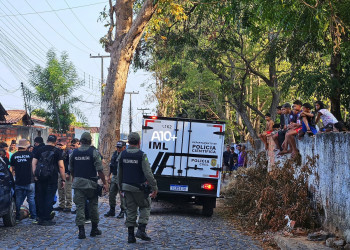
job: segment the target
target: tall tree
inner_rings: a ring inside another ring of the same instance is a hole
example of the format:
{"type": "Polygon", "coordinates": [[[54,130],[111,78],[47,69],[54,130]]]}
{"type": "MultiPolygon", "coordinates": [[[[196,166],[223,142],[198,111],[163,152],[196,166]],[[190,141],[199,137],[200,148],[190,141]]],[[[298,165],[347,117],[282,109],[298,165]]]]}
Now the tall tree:
{"type": "Polygon", "coordinates": [[[36,109],[32,112],[45,118],[48,125],[54,128],[57,132],[62,133],[68,131],[71,124],[76,121],[74,113],[84,120],[84,117],[78,109],[74,107],[74,104],[78,102],[79,98],[72,95],[73,93],[82,83],[77,74],[74,65],[69,61],[68,54],[64,51],[59,59],[53,49],[50,49],[47,54],[47,63],[45,68],[37,64],[34,69],[30,71],[30,84],[34,89],[31,94],[31,97],[36,103],[39,108],[36,109]]]}
{"type": "MultiPolygon", "coordinates": [[[[132,0],[118,0],[114,3],[109,0],[109,13],[104,17],[109,17],[109,29],[107,35],[101,40],[104,44],[106,52],[109,52],[111,57],[104,95],[102,99],[99,145],[100,151],[105,158],[109,159],[113,150],[115,142],[120,136],[120,127],[123,103],[128,74],[130,65],[135,50],[147,25],[154,13],[157,7],[157,1],[151,0],[138,1],[132,0]],[[141,4],[141,8],[135,13],[136,4],[141,4]]],[[[107,165],[105,169],[107,172],[107,165]]]]}

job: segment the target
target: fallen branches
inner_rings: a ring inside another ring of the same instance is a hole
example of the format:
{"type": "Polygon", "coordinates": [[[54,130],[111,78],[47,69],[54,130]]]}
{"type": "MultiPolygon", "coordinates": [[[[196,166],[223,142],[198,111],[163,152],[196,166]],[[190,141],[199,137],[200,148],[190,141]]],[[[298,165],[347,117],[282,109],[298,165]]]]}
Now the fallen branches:
{"type": "Polygon", "coordinates": [[[233,179],[223,191],[226,198],[225,203],[230,207],[232,212],[248,230],[252,230],[256,232],[262,232],[268,230],[277,231],[284,228],[287,222],[284,217],[288,215],[292,220],[296,221],[296,226],[313,229],[319,226],[318,215],[317,211],[311,206],[307,180],[315,161],[314,159],[309,159],[308,163],[304,166],[299,166],[290,160],[285,163],[283,167],[277,167],[272,172],[267,172],[267,161],[259,157],[256,161],[256,167],[246,169],[240,168],[233,179]]]}

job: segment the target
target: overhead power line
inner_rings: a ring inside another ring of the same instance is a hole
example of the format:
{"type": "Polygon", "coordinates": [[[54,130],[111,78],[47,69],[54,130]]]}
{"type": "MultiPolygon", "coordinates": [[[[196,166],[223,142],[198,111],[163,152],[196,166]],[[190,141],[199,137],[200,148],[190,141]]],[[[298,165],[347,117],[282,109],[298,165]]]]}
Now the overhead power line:
{"type": "MultiPolygon", "coordinates": [[[[36,29],[37,28],[30,23],[32,22],[29,22],[24,16],[23,18],[37,33],[49,44],[50,44],[51,47],[54,47],[54,45],[47,39],[45,35],[44,35],[39,31],[36,29]]],[[[15,16],[21,16],[21,15],[16,8],[12,5],[10,1],[9,0],[7,1],[8,3],[19,15],[12,15],[15,16]]],[[[49,48],[43,43],[40,41],[42,40],[38,39],[39,42],[43,44],[44,47],[48,50],[49,48]]],[[[15,18],[18,19],[18,17],[15,18]]]]}
{"type": "Polygon", "coordinates": [[[33,15],[45,13],[49,13],[53,12],[64,11],[66,10],[80,8],[87,7],[95,5],[104,4],[102,3],[106,4],[106,1],[102,1],[104,2],[99,2],[85,5],[69,7],[70,8],[64,8],[52,10],[42,11],[38,12],[26,13],[22,13],[7,15],[1,15],[0,18],[3,17],[18,16],[33,15]]]}
{"type": "MultiPolygon", "coordinates": [[[[93,51],[91,48],[90,48],[77,37],[69,28],[65,23],[55,11],[55,14],[60,21],[66,28],[76,40],[80,42],[84,47],[93,51]]],[[[48,0],[46,0],[46,2],[49,6],[52,10],[53,9],[48,0]]],[[[96,53],[95,50],[94,53],[96,53]]]]}
{"type": "Polygon", "coordinates": [[[65,36],[62,35],[56,31],[57,30],[53,28],[41,15],[37,12],[36,11],[28,2],[27,0],[25,0],[25,1],[30,8],[37,13],[40,18],[48,25],[51,29],[65,41],[77,49],[85,53],[89,53],[88,54],[90,53],[82,49],[78,46],[66,39],[65,36]]]}
{"type": "Polygon", "coordinates": [[[97,41],[100,39],[96,39],[85,26],[81,21],[79,17],[76,15],[72,8],[71,8],[66,0],[64,0],[66,4],[69,8],[71,12],[80,24],[84,29],[90,36],[91,37],[95,40],[97,41]]]}

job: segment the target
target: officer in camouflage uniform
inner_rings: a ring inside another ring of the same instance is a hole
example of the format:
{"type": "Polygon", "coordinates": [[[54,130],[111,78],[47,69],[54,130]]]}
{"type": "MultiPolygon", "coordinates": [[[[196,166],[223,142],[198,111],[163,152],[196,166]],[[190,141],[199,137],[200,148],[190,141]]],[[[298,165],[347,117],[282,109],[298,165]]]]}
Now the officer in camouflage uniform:
{"type": "Polygon", "coordinates": [[[118,164],[118,184],[124,193],[126,200],[127,214],[125,223],[128,228],[128,243],[136,243],[136,237],[150,242],[151,238],[146,234],[146,226],[148,223],[151,207],[151,198],[155,198],[158,192],[157,183],[152,173],[146,154],[139,149],[140,145],[140,138],[139,134],[133,132],[128,135],[129,148],[122,152],[119,157],[118,164]],[[147,182],[151,189],[151,193],[145,193],[142,189],[143,185],[147,182]],[[138,225],[138,229],[136,235],[134,233],[134,228],[138,225]],[[138,211],[139,208],[139,215],[138,224],[136,223],[138,211]]]}
{"type": "MultiPolygon", "coordinates": [[[[122,151],[126,150],[126,143],[122,141],[118,141],[116,146],[117,150],[113,153],[110,164],[110,174],[108,179],[108,183],[110,183],[109,196],[109,200],[110,210],[105,214],[103,215],[106,217],[110,217],[115,216],[116,199],[119,189],[118,190],[117,179],[118,157],[122,151]],[[112,174],[112,179],[111,177],[112,174]]],[[[126,198],[121,195],[120,196],[121,204],[120,206],[121,210],[118,216],[116,217],[119,219],[124,218],[124,214],[126,213],[125,199],[126,198]]]]}
{"type": "Polygon", "coordinates": [[[86,238],[84,226],[85,222],[85,208],[86,200],[89,200],[89,209],[92,225],[90,236],[102,235],[102,232],[98,229],[99,217],[98,209],[97,178],[97,172],[103,183],[105,192],[108,188],[102,169],[103,170],[101,158],[96,149],[90,146],[92,138],[90,133],[86,132],[82,134],[80,142],[82,147],[74,150],[70,157],[69,168],[73,178],[72,188],[74,189],[74,202],[76,205],[76,224],[79,229],[79,234],[78,238],[82,239],[86,238]]]}

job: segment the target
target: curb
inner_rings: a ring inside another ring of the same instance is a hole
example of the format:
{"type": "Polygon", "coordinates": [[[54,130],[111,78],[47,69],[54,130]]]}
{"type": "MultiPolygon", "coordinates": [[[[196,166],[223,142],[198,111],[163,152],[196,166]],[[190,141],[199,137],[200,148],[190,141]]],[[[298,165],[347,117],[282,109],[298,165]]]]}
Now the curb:
{"type": "Polygon", "coordinates": [[[317,242],[309,241],[304,237],[294,237],[296,238],[285,237],[278,235],[274,237],[274,239],[279,248],[283,250],[293,250],[297,249],[316,250],[328,250],[332,249],[322,244],[322,242],[317,242]]]}

